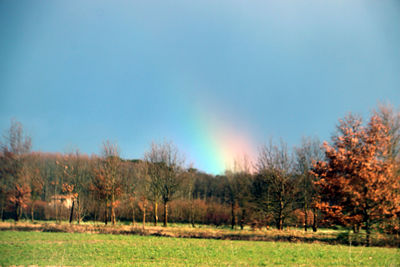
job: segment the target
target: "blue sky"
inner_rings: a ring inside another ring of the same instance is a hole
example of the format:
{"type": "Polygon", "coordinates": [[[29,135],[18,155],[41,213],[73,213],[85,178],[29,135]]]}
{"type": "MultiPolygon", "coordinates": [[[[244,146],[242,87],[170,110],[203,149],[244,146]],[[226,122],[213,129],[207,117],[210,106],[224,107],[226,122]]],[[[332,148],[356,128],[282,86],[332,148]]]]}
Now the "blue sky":
{"type": "Polygon", "coordinates": [[[338,119],[350,111],[366,116],[378,101],[388,102],[400,107],[400,1],[395,1],[213,1],[101,1],[10,1],[2,0],[0,6],[0,128],[2,132],[9,127],[11,117],[21,121],[33,139],[33,150],[65,152],[77,148],[86,153],[98,153],[103,140],[109,139],[118,142],[124,158],[141,158],[152,140],[172,139],[195,167],[214,174],[222,171],[212,164],[213,156],[204,150],[224,149],[213,136],[226,135],[219,132],[223,128],[233,136],[246,136],[254,150],[271,136],[277,138],[281,137],[291,145],[297,145],[304,135],[316,135],[323,139],[329,139],[338,119]]]}

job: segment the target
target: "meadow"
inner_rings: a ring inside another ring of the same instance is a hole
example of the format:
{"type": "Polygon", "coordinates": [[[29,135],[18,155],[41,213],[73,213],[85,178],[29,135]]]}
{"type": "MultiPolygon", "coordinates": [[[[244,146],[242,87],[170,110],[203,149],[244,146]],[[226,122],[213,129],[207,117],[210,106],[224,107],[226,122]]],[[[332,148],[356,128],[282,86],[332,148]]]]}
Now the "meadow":
{"type": "MultiPolygon", "coordinates": [[[[23,220],[16,223],[10,219],[4,222],[0,222],[0,231],[8,231],[6,230],[21,231],[56,232],[73,233],[112,234],[171,237],[227,240],[256,241],[289,242],[317,243],[335,245],[340,245],[361,246],[365,245],[365,230],[361,229],[359,233],[356,234],[348,229],[342,227],[326,228],[319,228],[316,233],[309,229],[306,233],[303,228],[287,227],[283,230],[278,230],[273,227],[258,229],[253,229],[249,226],[245,226],[241,231],[238,226],[234,229],[225,225],[219,226],[196,224],[194,228],[191,224],[175,223],[170,223],[168,227],[156,226],[152,223],[147,223],[144,229],[142,224],[136,222],[133,226],[131,222],[123,221],[119,221],[115,225],[109,224],[105,226],[103,222],[86,221],[79,224],[75,222],[71,224],[66,221],[36,221],[33,223],[29,220],[23,220]]],[[[382,247],[400,247],[400,237],[397,235],[391,235],[373,231],[371,234],[371,246],[382,247]]]]}
{"type": "Polygon", "coordinates": [[[309,244],[301,242],[275,242],[207,239],[191,238],[177,238],[171,237],[110,234],[76,233],[46,232],[12,231],[0,231],[0,266],[19,265],[28,265],[105,266],[115,265],[122,266],[132,265],[137,266],[226,266],[268,266],[272,265],[337,266],[398,266],[400,262],[400,252],[398,248],[359,247],[313,243],[309,244]]]}

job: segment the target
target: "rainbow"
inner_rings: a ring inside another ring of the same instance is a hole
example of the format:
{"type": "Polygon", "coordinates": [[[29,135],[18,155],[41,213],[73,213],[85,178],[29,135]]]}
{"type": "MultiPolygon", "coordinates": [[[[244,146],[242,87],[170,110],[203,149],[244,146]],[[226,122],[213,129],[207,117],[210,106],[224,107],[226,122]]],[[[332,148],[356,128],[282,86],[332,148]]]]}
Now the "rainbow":
{"type": "Polygon", "coordinates": [[[191,115],[191,131],[190,135],[191,157],[195,163],[195,167],[213,174],[224,174],[226,170],[233,170],[235,161],[241,160],[246,156],[250,161],[254,160],[256,155],[253,142],[250,134],[244,129],[240,129],[234,126],[232,121],[222,118],[221,114],[212,109],[208,105],[206,109],[198,107],[191,115]]]}

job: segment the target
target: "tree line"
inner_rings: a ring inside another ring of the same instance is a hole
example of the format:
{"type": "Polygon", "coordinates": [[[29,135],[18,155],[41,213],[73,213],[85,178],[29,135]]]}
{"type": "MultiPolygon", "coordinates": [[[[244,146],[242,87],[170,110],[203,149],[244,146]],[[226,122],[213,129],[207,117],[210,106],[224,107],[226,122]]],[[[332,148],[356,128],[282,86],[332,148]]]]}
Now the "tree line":
{"type": "Polygon", "coordinates": [[[355,232],[365,228],[368,244],[371,229],[377,228],[390,233],[400,233],[400,114],[389,106],[380,105],[371,115],[365,123],[361,116],[350,114],[340,120],[330,142],[320,142],[318,138],[304,137],[300,145],[290,149],[283,140],[276,142],[272,140],[260,148],[256,162],[251,162],[245,158],[236,161],[233,168],[222,175],[210,175],[185,164],[185,159],[173,142],[152,143],[142,159],[131,160],[121,159],[118,145],[109,141],[103,143],[101,154],[89,156],[76,151],[69,153],[44,153],[31,151],[31,138],[25,134],[21,123],[14,120],[1,141],[0,162],[0,199],[2,219],[12,218],[18,221],[21,217],[46,220],[76,220],[78,224],[83,220],[94,220],[114,223],[118,220],[137,222],[141,220],[144,228],[148,220],[157,225],[161,214],[163,226],[167,226],[169,221],[202,224],[229,225],[233,228],[249,225],[253,228],[272,227],[281,230],[286,226],[302,226],[306,232],[310,226],[314,232],[321,226],[341,225],[352,228],[355,232]]]}

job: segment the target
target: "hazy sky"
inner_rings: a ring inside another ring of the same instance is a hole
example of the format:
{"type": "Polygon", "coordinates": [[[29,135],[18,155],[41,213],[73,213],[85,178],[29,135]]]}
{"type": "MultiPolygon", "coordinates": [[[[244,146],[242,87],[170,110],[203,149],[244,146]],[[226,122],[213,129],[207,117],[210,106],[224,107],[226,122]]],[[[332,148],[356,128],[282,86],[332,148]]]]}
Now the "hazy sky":
{"type": "Polygon", "coordinates": [[[400,1],[346,1],[288,1],[284,0],[268,1],[203,0],[199,1],[133,1],[101,0],[45,1],[0,0],[0,129],[3,133],[9,126],[11,117],[21,121],[33,139],[33,150],[67,152],[78,147],[84,153],[98,153],[103,140],[109,139],[118,142],[123,158],[140,158],[148,148],[151,141],[173,140],[194,166],[210,173],[220,173],[239,153],[256,154],[258,146],[266,142],[270,136],[286,140],[290,146],[298,144],[304,135],[316,135],[324,140],[329,138],[338,119],[350,111],[366,116],[378,101],[389,101],[395,106],[400,106],[400,1]]]}

